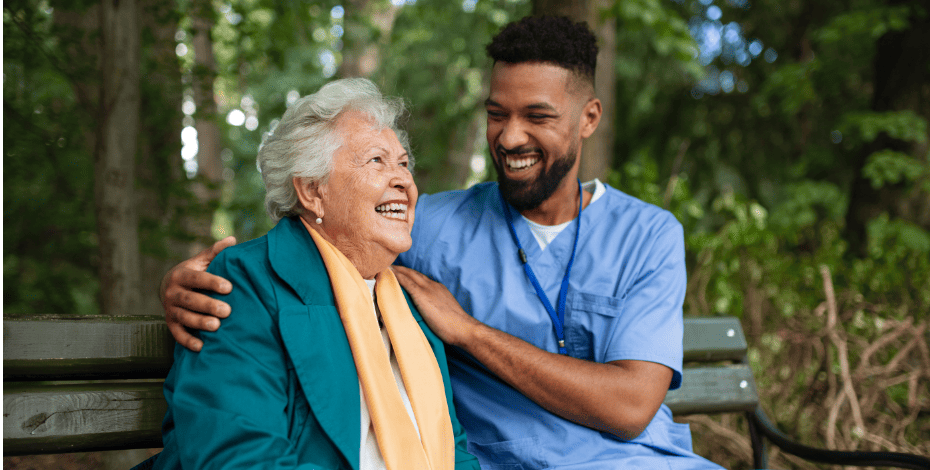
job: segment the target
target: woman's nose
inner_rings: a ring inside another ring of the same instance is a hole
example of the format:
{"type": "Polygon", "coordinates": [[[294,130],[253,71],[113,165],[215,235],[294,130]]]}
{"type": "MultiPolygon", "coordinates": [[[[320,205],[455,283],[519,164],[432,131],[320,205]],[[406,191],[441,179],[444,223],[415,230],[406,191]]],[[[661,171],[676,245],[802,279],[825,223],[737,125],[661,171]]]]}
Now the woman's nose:
{"type": "Polygon", "coordinates": [[[398,165],[396,165],[392,173],[390,182],[391,186],[400,189],[406,189],[414,184],[411,173],[407,167],[398,165]]]}

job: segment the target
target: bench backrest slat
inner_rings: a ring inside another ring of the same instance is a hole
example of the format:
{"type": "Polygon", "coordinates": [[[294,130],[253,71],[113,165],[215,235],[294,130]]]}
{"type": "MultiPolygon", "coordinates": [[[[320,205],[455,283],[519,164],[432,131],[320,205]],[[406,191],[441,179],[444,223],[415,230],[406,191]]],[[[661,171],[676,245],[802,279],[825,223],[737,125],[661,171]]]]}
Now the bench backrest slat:
{"type": "Polygon", "coordinates": [[[167,410],[160,381],[146,382],[42,385],[33,384],[5,386],[3,432],[5,455],[75,452],[135,448],[161,447],[161,423],[167,410]]]}
{"type": "Polygon", "coordinates": [[[745,355],[748,347],[739,319],[732,317],[713,317],[709,318],[686,318],[684,324],[684,362],[741,361],[745,355]]]}
{"type": "Polygon", "coordinates": [[[67,317],[47,315],[36,315],[25,317],[4,318],[4,380],[42,380],[127,378],[165,378],[172,362],[174,342],[161,316],[118,316],[67,317]]]}

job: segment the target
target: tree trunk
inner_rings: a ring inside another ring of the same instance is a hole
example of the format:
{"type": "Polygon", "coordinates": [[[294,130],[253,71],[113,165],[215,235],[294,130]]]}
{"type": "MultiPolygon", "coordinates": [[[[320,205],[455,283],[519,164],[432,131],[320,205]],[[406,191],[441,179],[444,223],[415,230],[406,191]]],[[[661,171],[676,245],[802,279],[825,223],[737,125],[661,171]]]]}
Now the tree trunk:
{"type": "Polygon", "coordinates": [[[598,38],[599,51],[597,59],[598,65],[595,75],[595,96],[599,98],[602,104],[602,117],[599,126],[584,144],[579,178],[586,181],[596,178],[604,179],[608,174],[613,157],[613,142],[615,115],[615,94],[616,76],[614,64],[616,57],[616,19],[611,17],[601,20],[599,11],[610,6],[612,0],[591,0],[593,8],[589,10],[589,22],[598,38]]]}
{"type": "Polygon", "coordinates": [[[213,88],[217,73],[213,54],[211,33],[215,20],[215,13],[210,2],[205,0],[198,0],[192,6],[192,11],[194,35],[192,40],[195,57],[192,84],[194,101],[197,111],[195,115],[195,126],[197,130],[198,146],[197,160],[199,177],[193,186],[193,191],[203,210],[189,218],[187,228],[189,233],[199,236],[202,242],[191,244],[189,255],[195,254],[207,246],[212,224],[213,212],[219,200],[223,169],[221,158],[221,141],[217,108],[213,88]]]}
{"type": "Polygon", "coordinates": [[[339,68],[339,76],[344,78],[353,77],[370,77],[380,68],[381,58],[381,50],[392,30],[394,22],[399,11],[399,7],[389,2],[381,2],[373,0],[350,0],[344,3],[344,33],[343,38],[342,61],[339,68]]]}
{"type": "Polygon", "coordinates": [[[99,124],[95,160],[95,199],[100,257],[101,312],[106,315],[124,315],[138,312],[140,303],[138,223],[134,196],[136,151],[140,103],[139,84],[140,56],[138,18],[135,0],[124,0],[117,2],[102,2],[100,10],[102,74],[99,109],[99,124]]]}
{"type": "Polygon", "coordinates": [[[565,16],[576,22],[585,21],[589,21],[592,10],[592,5],[595,0],[573,0],[569,1],[563,0],[533,0],[532,9],[532,15],[539,15],[565,16]]]}
{"type": "Polygon", "coordinates": [[[582,147],[582,157],[579,177],[584,181],[606,177],[612,160],[615,99],[615,72],[614,68],[616,41],[616,21],[612,18],[600,19],[600,10],[608,8],[613,2],[609,0],[580,0],[570,1],[548,0],[534,0],[532,11],[534,15],[544,15],[565,16],[576,22],[587,22],[597,37],[599,49],[598,58],[598,66],[595,73],[595,96],[601,100],[603,112],[601,121],[594,134],[585,141],[582,147]]]}

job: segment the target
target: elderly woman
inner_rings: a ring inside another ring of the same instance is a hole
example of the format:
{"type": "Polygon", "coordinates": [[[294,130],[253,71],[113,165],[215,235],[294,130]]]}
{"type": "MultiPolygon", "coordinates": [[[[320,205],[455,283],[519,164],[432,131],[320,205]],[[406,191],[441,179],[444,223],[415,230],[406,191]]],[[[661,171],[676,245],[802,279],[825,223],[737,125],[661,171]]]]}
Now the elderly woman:
{"type": "Polygon", "coordinates": [[[404,106],[398,101],[385,99],[371,82],[363,79],[337,80],[292,104],[257,155],[266,190],[266,208],[277,224],[267,235],[223,251],[209,266],[209,271],[232,281],[236,289],[222,298],[237,311],[249,311],[249,315],[232,315],[217,332],[199,332],[204,345],[198,354],[179,346],[164,388],[169,408],[163,424],[164,451],[154,459],[154,468],[226,468],[427,469],[478,468],[477,461],[465,451],[465,437],[453,411],[443,344],[426,326],[399,286],[390,268],[398,254],[409,249],[417,192],[411,173],[404,133],[395,126],[404,106]]]}

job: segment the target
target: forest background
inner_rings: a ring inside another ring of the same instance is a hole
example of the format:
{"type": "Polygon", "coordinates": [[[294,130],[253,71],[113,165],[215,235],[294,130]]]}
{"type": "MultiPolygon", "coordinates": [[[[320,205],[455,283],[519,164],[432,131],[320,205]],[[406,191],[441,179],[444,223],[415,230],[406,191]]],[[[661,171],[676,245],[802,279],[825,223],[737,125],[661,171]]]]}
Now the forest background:
{"type": "MultiPolygon", "coordinates": [[[[168,267],[230,233],[244,241],[261,235],[272,226],[262,208],[263,186],[255,165],[256,149],[290,103],[336,77],[367,76],[389,94],[405,97],[411,112],[408,125],[421,193],[453,189],[495,178],[487,156],[483,105],[490,65],[483,48],[503,24],[531,13],[555,13],[590,22],[601,42],[596,91],[606,107],[600,130],[584,144],[583,178],[597,177],[623,191],[672,211],[685,228],[689,277],[686,316],[736,315],[742,319],[765,408],[784,431],[806,443],[841,449],[894,450],[930,455],[930,146],[930,7],[918,0],[574,0],[362,0],[309,2],[262,0],[123,0],[119,2],[10,0],[3,3],[4,314],[55,313],[102,314],[161,314],[156,289],[168,267]]],[[[730,468],[751,468],[748,434],[741,416],[690,417],[697,452],[730,468]]],[[[776,452],[773,467],[818,468],[776,452]]]]}

